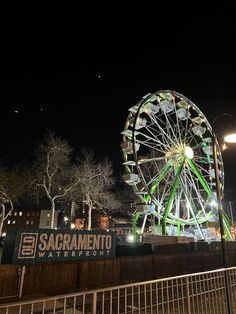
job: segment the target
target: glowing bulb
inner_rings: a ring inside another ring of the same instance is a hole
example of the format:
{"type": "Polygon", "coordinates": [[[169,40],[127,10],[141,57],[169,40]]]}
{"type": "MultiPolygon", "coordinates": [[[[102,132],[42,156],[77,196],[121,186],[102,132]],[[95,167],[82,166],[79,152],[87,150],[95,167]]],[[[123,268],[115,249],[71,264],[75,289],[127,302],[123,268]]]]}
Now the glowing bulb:
{"type": "Polygon", "coordinates": [[[133,242],[134,240],[134,235],[130,234],[127,236],[127,241],[129,242],[133,242]]]}
{"type": "Polygon", "coordinates": [[[224,137],[225,142],[232,143],[236,143],[236,133],[231,133],[233,134],[230,134],[224,137]]]}
{"type": "Polygon", "coordinates": [[[194,155],[192,148],[188,146],[185,146],[184,151],[185,158],[186,157],[189,159],[193,159],[194,155]]]}
{"type": "Polygon", "coordinates": [[[6,232],[3,232],[2,235],[4,238],[6,236],[6,232]]]}

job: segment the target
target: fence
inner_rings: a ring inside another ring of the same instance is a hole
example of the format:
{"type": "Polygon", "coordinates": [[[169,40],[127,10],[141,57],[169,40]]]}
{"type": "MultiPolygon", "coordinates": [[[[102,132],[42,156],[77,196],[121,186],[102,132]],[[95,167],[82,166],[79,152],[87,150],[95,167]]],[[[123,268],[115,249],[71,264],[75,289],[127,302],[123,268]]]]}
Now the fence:
{"type": "MultiPolygon", "coordinates": [[[[93,289],[134,282],[151,280],[158,278],[162,278],[217,269],[222,267],[221,256],[221,252],[199,252],[186,254],[182,254],[134,256],[127,256],[110,259],[87,261],[62,262],[43,264],[25,265],[25,274],[24,279],[20,272],[23,266],[15,265],[0,265],[0,298],[16,295],[19,293],[20,288],[23,296],[34,294],[54,295],[74,291],[82,291],[88,289],[93,289]],[[22,280],[24,280],[24,284],[20,287],[22,280]]],[[[236,251],[228,251],[228,266],[236,266],[236,251]]]]}
{"type": "Polygon", "coordinates": [[[179,276],[125,285],[122,285],[104,289],[100,289],[51,297],[5,305],[0,305],[0,314],[17,313],[23,314],[50,313],[60,314],[64,313],[97,314],[103,314],[108,313],[112,314],[145,313],[160,313],[164,314],[175,313],[185,313],[198,314],[202,313],[223,314],[227,313],[226,283],[225,278],[227,276],[231,313],[236,313],[236,267],[231,268],[222,269],[179,276]]]}

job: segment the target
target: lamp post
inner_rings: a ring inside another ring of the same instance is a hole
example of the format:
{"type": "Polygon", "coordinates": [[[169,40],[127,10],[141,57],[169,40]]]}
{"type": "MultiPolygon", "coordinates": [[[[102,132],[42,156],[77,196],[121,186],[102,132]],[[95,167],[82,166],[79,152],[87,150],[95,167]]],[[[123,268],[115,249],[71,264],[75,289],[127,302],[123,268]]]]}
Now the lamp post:
{"type": "MultiPolygon", "coordinates": [[[[221,247],[223,266],[225,268],[227,268],[228,264],[225,241],[224,223],[223,218],[222,196],[220,184],[219,173],[218,163],[217,152],[217,142],[216,135],[213,130],[212,135],[213,157],[214,166],[216,183],[217,206],[218,208],[218,215],[220,231],[221,243],[221,247]]],[[[228,313],[230,314],[231,312],[229,293],[228,280],[226,270],[224,270],[224,273],[226,294],[228,313]]],[[[236,143],[236,133],[231,133],[226,136],[225,135],[224,141],[230,143],[236,143]]],[[[220,115],[219,115],[214,119],[212,124],[214,123],[219,116],[223,115],[232,117],[230,114],[224,113],[220,115]]]]}
{"type": "MultiPolygon", "coordinates": [[[[228,263],[227,258],[225,242],[225,235],[224,228],[223,215],[222,198],[220,185],[219,174],[218,164],[217,151],[217,143],[216,136],[214,132],[212,132],[212,136],[213,156],[214,165],[216,184],[217,203],[218,211],[218,216],[220,229],[221,245],[222,258],[223,264],[223,268],[227,268],[228,263]]],[[[227,304],[228,314],[230,314],[231,313],[230,304],[228,281],[226,270],[224,270],[224,274],[225,284],[226,294],[227,304]]]]}

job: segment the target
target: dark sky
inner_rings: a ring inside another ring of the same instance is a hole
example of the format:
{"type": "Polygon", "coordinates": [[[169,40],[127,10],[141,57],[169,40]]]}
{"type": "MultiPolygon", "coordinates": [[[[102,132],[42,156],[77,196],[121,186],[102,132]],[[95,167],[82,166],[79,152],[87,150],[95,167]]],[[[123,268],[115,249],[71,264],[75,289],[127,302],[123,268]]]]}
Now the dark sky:
{"type": "MultiPolygon", "coordinates": [[[[1,120],[0,129],[1,150],[0,155],[2,162],[11,163],[32,159],[34,150],[41,139],[46,128],[55,130],[58,135],[68,140],[77,153],[82,146],[91,147],[100,158],[107,156],[112,160],[118,172],[121,170],[122,154],[120,147],[122,130],[128,113],[128,108],[135,104],[145,94],[163,89],[170,89],[182,93],[196,104],[203,112],[210,122],[219,114],[225,112],[233,115],[232,121],[223,118],[218,119],[214,126],[217,133],[236,120],[236,77],[235,20],[232,7],[213,7],[208,2],[200,8],[191,4],[188,10],[174,7],[169,10],[150,16],[146,14],[135,16],[136,22],[131,21],[128,29],[117,28],[109,33],[104,26],[86,36],[90,45],[80,43],[79,49],[84,54],[76,59],[75,66],[65,70],[37,70],[33,67],[27,71],[11,71],[1,76],[0,87],[1,120]]],[[[234,161],[236,157],[236,147],[231,147],[224,155],[226,174],[226,187],[236,190],[236,166],[234,161]]]]}

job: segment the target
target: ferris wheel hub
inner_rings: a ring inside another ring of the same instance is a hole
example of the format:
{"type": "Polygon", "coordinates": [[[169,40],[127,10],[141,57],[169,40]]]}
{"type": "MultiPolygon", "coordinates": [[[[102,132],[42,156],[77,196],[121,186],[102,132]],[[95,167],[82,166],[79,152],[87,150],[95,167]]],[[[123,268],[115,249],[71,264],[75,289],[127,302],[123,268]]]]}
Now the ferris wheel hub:
{"type": "Polygon", "coordinates": [[[184,153],[185,157],[189,159],[193,159],[194,155],[194,153],[191,147],[189,146],[185,146],[184,151],[184,153]]]}

